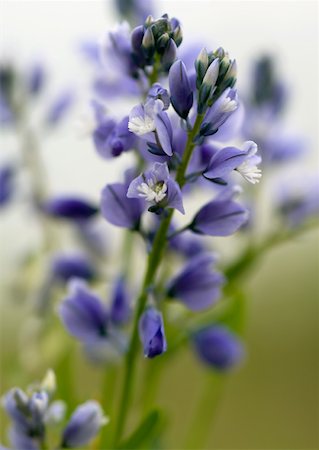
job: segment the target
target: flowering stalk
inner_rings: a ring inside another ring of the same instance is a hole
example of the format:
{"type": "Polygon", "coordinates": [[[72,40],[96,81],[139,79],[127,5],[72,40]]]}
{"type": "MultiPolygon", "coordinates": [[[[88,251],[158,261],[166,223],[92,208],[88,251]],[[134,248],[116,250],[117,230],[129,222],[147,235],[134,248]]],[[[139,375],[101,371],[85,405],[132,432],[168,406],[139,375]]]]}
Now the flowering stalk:
{"type": "MultiPolygon", "coordinates": [[[[162,259],[165,247],[167,233],[174,213],[174,209],[170,209],[166,217],[162,220],[158,230],[154,239],[153,245],[148,257],[147,266],[141,292],[138,298],[137,303],[129,349],[126,356],[123,388],[120,401],[120,405],[117,425],[114,440],[115,447],[122,435],[124,429],[131,398],[132,388],[134,381],[135,361],[139,343],[138,340],[138,328],[139,320],[145,308],[148,296],[148,291],[154,281],[155,276],[162,259]]],[[[188,132],[188,138],[182,160],[176,174],[176,182],[182,187],[185,183],[185,173],[193,151],[195,144],[194,140],[199,130],[203,120],[203,115],[199,114],[191,131],[188,132]]]]}

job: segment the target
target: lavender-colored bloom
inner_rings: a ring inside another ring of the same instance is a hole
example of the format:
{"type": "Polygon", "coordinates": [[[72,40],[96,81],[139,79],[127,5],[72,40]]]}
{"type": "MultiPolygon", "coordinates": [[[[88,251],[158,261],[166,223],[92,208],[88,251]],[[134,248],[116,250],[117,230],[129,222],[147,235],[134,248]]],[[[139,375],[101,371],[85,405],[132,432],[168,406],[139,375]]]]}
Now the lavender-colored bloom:
{"type": "Polygon", "coordinates": [[[244,349],[242,343],[234,333],[224,326],[220,325],[213,325],[194,333],[193,340],[196,352],[203,362],[214,369],[221,371],[225,371],[230,369],[240,363],[244,356],[244,349]]]}
{"type": "Polygon", "coordinates": [[[167,346],[164,329],[162,314],[154,308],[148,308],[143,314],[140,319],[139,326],[139,332],[141,341],[143,345],[144,352],[144,356],[148,358],[153,358],[165,352],[167,348],[167,346]]]}
{"type": "Polygon", "coordinates": [[[10,200],[12,196],[13,192],[13,180],[14,172],[11,166],[5,165],[7,166],[0,167],[0,208],[7,204],[10,200]]]}
{"type": "Polygon", "coordinates": [[[185,233],[178,234],[169,240],[169,247],[187,257],[192,257],[204,251],[205,247],[202,242],[202,238],[198,236],[194,235],[188,235],[186,231],[185,233]]]}
{"type": "Polygon", "coordinates": [[[55,256],[52,261],[51,266],[51,270],[54,278],[61,281],[66,282],[73,278],[80,278],[86,280],[92,280],[96,276],[96,272],[94,267],[92,263],[84,254],[78,253],[71,253],[69,254],[60,254],[55,256]]]}
{"type": "Polygon", "coordinates": [[[74,92],[68,90],[61,93],[57,97],[49,107],[46,116],[46,121],[48,125],[53,126],[57,125],[69,111],[75,100],[74,92]]]}
{"type": "Polygon", "coordinates": [[[143,205],[141,199],[129,198],[127,196],[127,191],[128,185],[125,183],[115,183],[113,184],[106,185],[102,192],[101,205],[101,211],[104,218],[109,222],[114,225],[134,230],[134,229],[138,229],[143,209],[143,205]]]}
{"type": "Polygon", "coordinates": [[[168,292],[169,297],[181,300],[187,307],[193,311],[199,311],[207,308],[214,304],[220,298],[221,292],[221,287],[224,281],[224,277],[219,273],[211,269],[215,261],[215,256],[207,253],[202,253],[191,258],[191,259],[179,274],[170,281],[167,292],[168,292]]]}
{"type": "Polygon", "coordinates": [[[29,92],[33,95],[35,95],[39,94],[43,87],[45,82],[46,75],[45,70],[43,64],[39,63],[35,63],[37,64],[34,64],[29,73],[27,83],[29,92]]]}
{"type": "Polygon", "coordinates": [[[22,432],[21,431],[17,426],[12,426],[9,431],[9,436],[10,442],[12,446],[12,449],[17,450],[40,450],[40,443],[33,437],[29,436],[29,435],[22,432]]]}
{"type": "Polygon", "coordinates": [[[182,194],[178,184],[170,177],[167,163],[155,163],[153,167],[134,179],[130,184],[126,195],[130,198],[144,198],[144,200],[154,206],[156,205],[161,208],[164,207],[174,208],[184,214],[182,194]]]}
{"type": "Polygon", "coordinates": [[[193,220],[190,229],[197,233],[213,236],[227,236],[232,234],[240,228],[248,219],[248,211],[239,204],[233,201],[233,197],[236,192],[234,189],[227,189],[219,195],[212,201],[202,207],[193,220]]]}
{"type": "Polygon", "coordinates": [[[280,186],[277,185],[274,195],[277,199],[275,207],[290,227],[294,227],[301,226],[305,221],[314,217],[319,216],[319,187],[318,174],[310,174],[298,180],[295,176],[292,180],[282,182],[280,186]]]}
{"type": "Polygon", "coordinates": [[[110,318],[113,323],[117,325],[121,325],[127,323],[131,316],[130,298],[124,278],[122,277],[117,279],[113,288],[111,305],[110,314],[110,318]]]}
{"type": "Polygon", "coordinates": [[[94,401],[88,401],[76,408],[64,430],[61,447],[66,448],[77,448],[82,447],[90,442],[97,434],[102,426],[107,423],[107,419],[103,416],[103,412],[100,405],[94,401]]]}
{"type": "Polygon", "coordinates": [[[306,146],[305,138],[293,132],[291,132],[282,129],[282,126],[276,126],[271,128],[262,141],[261,147],[263,159],[265,163],[272,164],[284,163],[300,156],[305,153],[305,144],[306,146]]]}
{"type": "Polygon", "coordinates": [[[188,75],[184,64],[180,59],[174,63],[170,69],[169,74],[169,85],[171,96],[171,101],[174,108],[178,115],[184,119],[186,119],[193,104],[193,94],[190,83],[188,75]]]}
{"type": "Polygon", "coordinates": [[[239,104],[238,101],[237,92],[235,89],[227,88],[222,94],[213,104],[208,110],[205,117],[203,124],[201,127],[201,134],[205,136],[215,134],[218,130],[230,117],[237,109],[239,104]]]}
{"type": "Polygon", "coordinates": [[[109,317],[105,306],[97,296],[89,290],[84,282],[77,280],[72,280],[70,283],[69,295],[62,303],[59,308],[59,315],[64,325],[70,334],[84,343],[96,342],[96,341],[105,339],[107,335],[109,317]]]}
{"type": "Polygon", "coordinates": [[[3,125],[11,125],[14,121],[14,115],[12,110],[9,105],[7,100],[0,90],[0,124],[3,125]]]}
{"type": "Polygon", "coordinates": [[[147,141],[151,151],[157,154],[172,156],[172,145],[173,133],[171,123],[167,113],[163,110],[164,104],[162,100],[149,99],[145,105],[139,105],[134,107],[130,113],[128,127],[131,132],[147,141]]]}
{"type": "Polygon", "coordinates": [[[96,207],[87,201],[79,197],[72,197],[62,196],[60,197],[56,197],[46,202],[43,206],[43,210],[48,214],[54,217],[62,219],[78,221],[91,219],[98,211],[96,207]]]}
{"type": "Polygon", "coordinates": [[[162,110],[166,110],[169,108],[170,102],[170,97],[168,91],[164,88],[158,83],[154,83],[156,84],[153,84],[148,93],[147,98],[150,99],[156,100],[158,99],[162,101],[164,106],[162,110]]]}
{"type": "Polygon", "coordinates": [[[227,147],[218,151],[214,154],[210,160],[209,165],[203,173],[204,177],[211,180],[218,179],[222,178],[226,176],[233,170],[237,167],[244,162],[247,156],[247,152],[244,151],[235,147],[227,147]]]}
{"type": "Polygon", "coordinates": [[[93,134],[93,138],[95,146],[100,155],[105,158],[110,158],[119,156],[123,152],[131,149],[135,146],[136,137],[128,129],[128,117],[124,117],[117,125],[112,119],[106,119],[99,124],[93,134]]]}

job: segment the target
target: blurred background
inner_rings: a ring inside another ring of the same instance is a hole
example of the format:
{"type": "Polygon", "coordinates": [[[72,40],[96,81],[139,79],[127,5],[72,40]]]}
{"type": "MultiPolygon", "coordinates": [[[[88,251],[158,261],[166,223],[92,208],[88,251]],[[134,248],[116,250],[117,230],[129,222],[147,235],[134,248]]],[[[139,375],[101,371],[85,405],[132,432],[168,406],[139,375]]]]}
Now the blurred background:
{"type": "MultiPolygon", "coordinates": [[[[247,341],[248,360],[236,373],[230,374],[211,434],[209,448],[230,449],[319,449],[319,276],[319,238],[317,230],[306,233],[294,241],[282,245],[269,253],[256,267],[246,283],[248,299],[245,337],[247,341]]],[[[90,139],[78,137],[77,123],[90,98],[88,86],[91,70],[80,55],[80,44],[87,39],[99,39],[117,22],[112,1],[26,1],[2,0],[0,5],[1,57],[11,56],[18,67],[24,68],[33,62],[44,61],[49,76],[48,103],[60,89],[72,89],[78,93],[76,103],[59,129],[42,137],[41,150],[51,194],[65,193],[82,194],[97,203],[102,187],[108,182],[115,181],[129,160],[114,161],[111,166],[97,157],[90,139]]],[[[239,66],[238,87],[245,92],[249,92],[249,78],[253,61],[262,53],[272,54],[280,72],[286,80],[291,98],[285,118],[290,128],[298,130],[306,139],[309,150],[301,168],[298,162],[291,165],[291,172],[300,175],[305,168],[318,173],[318,3],[314,1],[270,1],[158,0],[154,7],[160,15],[165,12],[181,19],[186,43],[188,35],[210,48],[222,46],[235,56],[239,66]]],[[[16,259],[36,244],[38,237],[37,224],[27,223],[22,205],[19,210],[10,209],[0,213],[1,377],[1,393],[14,385],[27,385],[41,370],[25,360],[30,356],[19,354],[22,339],[16,335],[24,320],[24,306],[18,301],[8,303],[4,297],[8,280],[19,279],[19,272],[13,272],[16,259]]],[[[194,363],[191,354],[186,351],[167,368],[161,387],[160,404],[168,408],[171,414],[170,438],[173,442],[185,433],[185,426],[192,413],[190,405],[196,403],[201,384],[205,382],[206,372],[194,363]]],[[[2,132],[0,162],[7,162],[16,152],[16,138],[2,132]]],[[[87,368],[79,372],[77,384],[81,386],[81,376],[99,377],[98,371],[87,368]]],[[[46,343],[55,348],[60,336],[46,343]]],[[[1,425],[2,440],[5,433],[1,425]]],[[[19,182],[24,186],[23,176],[19,182]]]]}

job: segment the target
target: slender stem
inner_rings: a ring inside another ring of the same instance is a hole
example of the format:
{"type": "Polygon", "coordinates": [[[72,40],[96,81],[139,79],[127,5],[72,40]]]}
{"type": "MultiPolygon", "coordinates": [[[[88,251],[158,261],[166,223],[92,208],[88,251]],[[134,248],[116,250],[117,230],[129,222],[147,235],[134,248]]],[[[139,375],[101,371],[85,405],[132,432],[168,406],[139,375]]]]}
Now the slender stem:
{"type": "MultiPolygon", "coordinates": [[[[124,379],[117,424],[114,439],[114,448],[117,445],[119,440],[122,436],[126,421],[132,394],[132,388],[134,381],[134,376],[136,361],[136,356],[138,349],[138,328],[139,320],[145,308],[148,297],[148,292],[154,282],[155,276],[162,259],[164,253],[167,233],[171,220],[173,216],[174,210],[170,209],[167,214],[163,219],[158,229],[154,239],[153,245],[148,257],[147,266],[141,291],[137,301],[132,333],[128,351],[126,356],[124,374],[124,379]]],[[[182,160],[176,174],[176,180],[181,188],[185,183],[185,173],[195,145],[194,139],[198,132],[203,119],[203,115],[198,115],[195,122],[193,129],[189,131],[188,138],[182,160]]]]}
{"type": "Polygon", "coordinates": [[[209,372],[204,374],[205,378],[203,382],[203,386],[198,405],[195,411],[194,418],[191,425],[188,429],[188,431],[183,449],[203,449],[207,448],[205,445],[215,416],[219,405],[225,382],[225,376],[214,372],[213,373],[209,372]]]}

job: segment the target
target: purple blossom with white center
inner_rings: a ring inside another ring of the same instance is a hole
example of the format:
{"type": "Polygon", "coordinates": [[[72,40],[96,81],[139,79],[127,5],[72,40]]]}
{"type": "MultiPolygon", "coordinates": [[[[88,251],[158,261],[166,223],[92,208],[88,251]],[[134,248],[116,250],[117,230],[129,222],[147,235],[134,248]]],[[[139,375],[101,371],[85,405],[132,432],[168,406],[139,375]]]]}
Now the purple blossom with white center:
{"type": "Polygon", "coordinates": [[[207,253],[201,253],[193,257],[192,257],[180,273],[169,282],[167,289],[168,297],[182,301],[191,311],[198,311],[206,309],[216,303],[221,294],[221,288],[224,282],[224,278],[222,274],[213,270],[213,266],[216,259],[215,255],[207,253]]]}
{"type": "Polygon", "coordinates": [[[195,216],[189,228],[194,232],[212,236],[227,236],[232,234],[238,230],[243,225],[248,221],[248,210],[233,200],[234,195],[238,192],[238,188],[231,188],[223,191],[213,200],[202,207],[198,213],[195,216]]]}
{"type": "Polygon", "coordinates": [[[113,323],[117,325],[121,325],[126,324],[129,320],[131,316],[132,311],[130,303],[131,303],[131,299],[127,288],[126,283],[123,277],[119,277],[116,281],[113,287],[113,290],[111,298],[110,319],[113,323]]]}
{"type": "Polygon", "coordinates": [[[43,211],[47,214],[52,216],[56,218],[74,221],[79,221],[88,220],[95,216],[98,211],[95,205],[80,197],[62,196],[58,196],[60,197],[55,197],[47,201],[42,207],[43,211]]]}
{"type": "Polygon", "coordinates": [[[191,87],[189,78],[184,64],[181,60],[177,60],[171,67],[169,73],[169,85],[171,97],[171,102],[174,108],[177,113],[181,118],[186,119],[192,107],[193,103],[193,93],[191,87]]]}
{"type": "Polygon", "coordinates": [[[182,194],[179,186],[170,176],[167,163],[155,163],[153,167],[134,179],[130,184],[126,195],[130,198],[143,198],[144,200],[152,205],[157,205],[160,207],[165,207],[174,208],[184,214],[182,194]]]}
{"type": "Polygon", "coordinates": [[[79,253],[70,253],[66,254],[59,254],[54,257],[51,263],[51,269],[54,279],[65,282],[69,281],[72,278],[80,278],[86,280],[92,280],[96,276],[96,272],[95,268],[89,258],[85,254],[79,253]]]}
{"type": "Polygon", "coordinates": [[[216,152],[212,157],[207,168],[203,173],[204,177],[212,181],[221,179],[228,175],[233,170],[238,171],[243,177],[247,181],[254,184],[259,182],[261,175],[261,171],[256,165],[260,163],[261,159],[257,154],[257,145],[252,141],[248,141],[243,144],[243,150],[235,147],[226,147],[216,152]]]}
{"type": "Polygon", "coordinates": [[[239,104],[236,89],[227,88],[222,94],[207,111],[204,121],[201,127],[201,134],[204,136],[208,136],[216,133],[221,126],[226,122],[237,109],[239,104]]]}
{"type": "Polygon", "coordinates": [[[144,352],[144,356],[148,358],[153,358],[163,353],[167,350],[167,346],[162,315],[161,313],[154,308],[149,308],[144,311],[141,317],[139,323],[139,331],[140,339],[143,345],[144,352]]]}
{"type": "Polygon", "coordinates": [[[257,166],[261,161],[261,157],[257,153],[258,148],[256,143],[252,141],[246,141],[243,146],[243,151],[247,154],[247,158],[238,166],[236,167],[236,171],[240,173],[245,180],[253,184],[259,183],[261,176],[262,176],[261,171],[257,166]]]}
{"type": "Polygon", "coordinates": [[[172,145],[173,133],[170,120],[167,114],[164,110],[164,104],[162,100],[149,99],[144,106],[143,104],[134,107],[130,113],[128,127],[130,131],[144,140],[146,140],[149,146],[151,151],[157,154],[172,156],[172,145]]]}
{"type": "Polygon", "coordinates": [[[223,325],[212,325],[196,332],[193,337],[193,341],[196,353],[205,364],[218,371],[226,371],[231,369],[241,362],[245,354],[243,345],[237,336],[231,331],[223,325]]]}
{"type": "Polygon", "coordinates": [[[101,427],[108,423],[108,419],[104,416],[100,405],[95,401],[90,400],[84,403],[76,408],[63,432],[61,447],[64,448],[75,448],[82,447],[90,442],[97,434],[100,430],[101,427]]]}

